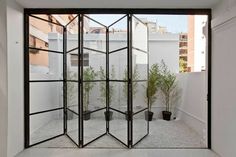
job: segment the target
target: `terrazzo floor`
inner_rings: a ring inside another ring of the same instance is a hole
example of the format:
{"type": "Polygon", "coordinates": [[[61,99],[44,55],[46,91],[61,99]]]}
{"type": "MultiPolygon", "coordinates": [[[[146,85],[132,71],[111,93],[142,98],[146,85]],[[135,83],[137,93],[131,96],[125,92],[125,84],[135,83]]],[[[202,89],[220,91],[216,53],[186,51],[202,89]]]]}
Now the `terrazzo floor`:
{"type": "MultiPolygon", "coordinates": [[[[135,148],[204,148],[207,146],[201,142],[202,137],[189,127],[180,120],[167,121],[161,120],[154,120],[150,122],[150,131],[148,136],[135,146],[135,148]]],[[[105,123],[104,119],[92,119],[84,122],[84,139],[85,143],[86,143],[92,140],[105,132],[105,123]]],[[[53,137],[55,133],[59,134],[62,128],[58,128],[58,121],[54,120],[39,129],[31,134],[31,139],[32,143],[39,141],[44,138],[53,137]]],[[[127,123],[125,119],[118,119],[110,121],[110,132],[118,138],[125,143],[127,143],[127,123]]],[[[76,148],[77,146],[66,136],[61,136],[57,138],[40,144],[33,147],[46,148],[76,148]]],[[[87,148],[125,148],[122,144],[109,135],[106,135],[87,145],[87,148]]],[[[137,141],[146,134],[146,127],[147,123],[143,120],[136,119],[134,122],[134,130],[133,128],[134,141],[137,141]]],[[[78,136],[78,132],[77,128],[78,124],[78,119],[68,120],[68,135],[77,143],[78,136]]]]}

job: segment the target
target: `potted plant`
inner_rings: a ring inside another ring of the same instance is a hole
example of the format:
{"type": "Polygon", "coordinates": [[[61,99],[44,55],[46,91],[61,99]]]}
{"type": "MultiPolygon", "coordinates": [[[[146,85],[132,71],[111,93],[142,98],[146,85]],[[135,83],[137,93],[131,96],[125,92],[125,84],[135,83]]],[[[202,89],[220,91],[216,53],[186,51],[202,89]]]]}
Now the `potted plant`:
{"type": "Polygon", "coordinates": [[[175,99],[177,95],[178,90],[176,78],[175,74],[170,72],[170,71],[167,66],[162,59],[161,66],[160,89],[161,95],[162,93],[164,103],[166,108],[165,111],[162,111],[163,119],[169,121],[171,118],[172,113],[171,110],[174,99],[175,101],[178,99],[175,99]]]}
{"type": "Polygon", "coordinates": [[[94,82],[89,82],[92,80],[94,80],[97,75],[97,74],[91,66],[90,66],[84,70],[83,73],[83,78],[85,82],[83,84],[83,119],[85,120],[89,120],[90,118],[90,112],[88,107],[89,103],[89,101],[90,93],[93,88],[95,84],[94,82]]]}
{"type": "MultiPolygon", "coordinates": [[[[100,85],[100,98],[99,98],[101,102],[101,103],[105,104],[106,102],[106,82],[101,82],[100,85]]],[[[111,100],[113,99],[114,95],[114,86],[110,84],[109,85],[109,97],[108,95],[109,104],[111,104],[111,100]]],[[[100,80],[106,80],[106,75],[104,70],[100,65],[100,69],[98,73],[100,80]]],[[[111,111],[105,111],[104,113],[106,121],[108,121],[112,120],[112,118],[113,112],[111,111]]],[[[115,70],[114,65],[112,65],[111,74],[111,79],[115,79],[115,70]]]]}
{"type": "Polygon", "coordinates": [[[146,97],[148,100],[148,111],[145,111],[145,119],[148,121],[152,121],[153,115],[153,111],[152,113],[151,108],[154,102],[156,101],[157,97],[156,93],[157,93],[159,87],[160,79],[160,72],[159,65],[157,64],[153,64],[150,69],[149,72],[149,78],[147,84],[146,93],[146,97]]]}
{"type": "MultiPolygon", "coordinates": [[[[136,64],[133,70],[132,77],[132,96],[134,100],[137,92],[138,82],[134,80],[138,80],[140,76],[139,77],[138,68],[136,64]]],[[[127,79],[128,81],[128,76],[127,69],[125,69],[124,74],[124,78],[122,79],[126,81],[123,86],[123,94],[126,99],[128,96],[128,84],[127,79]]],[[[126,120],[128,120],[128,111],[124,112],[126,113],[126,120]]]]}

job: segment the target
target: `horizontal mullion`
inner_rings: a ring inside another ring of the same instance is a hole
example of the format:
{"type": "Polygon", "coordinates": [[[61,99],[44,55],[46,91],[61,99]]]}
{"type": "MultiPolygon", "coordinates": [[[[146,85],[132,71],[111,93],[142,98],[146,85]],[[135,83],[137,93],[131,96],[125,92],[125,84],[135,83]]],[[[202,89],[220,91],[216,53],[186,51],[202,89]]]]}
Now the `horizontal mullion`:
{"type": "Polygon", "coordinates": [[[120,21],[126,17],[128,16],[126,15],[124,15],[124,16],[114,22],[108,26],[108,28],[112,26],[120,21]]]}
{"type": "Polygon", "coordinates": [[[126,115],[128,114],[117,109],[110,107],[108,108],[114,111],[118,112],[122,114],[126,115]]]}
{"type": "Polygon", "coordinates": [[[145,108],[143,109],[138,111],[134,113],[133,112],[133,116],[140,113],[141,112],[142,112],[148,109],[149,108],[145,108]]]}
{"type": "Polygon", "coordinates": [[[75,115],[79,116],[79,114],[73,110],[69,108],[71,106],[67,106],[67,110],[68,110],[74,114],[77,114],[75,115]]]}
{"type": "MultiPolygon", "coordinates": [[[[67,51],[67,53],[69,53],[78,49],[80,48],[78,47],[76,47],[72,49],[67,51]]],[[[78,55],[78,54],[77,53],[77,55],[78,55]]]]}
{"type": "Polygon", "coordinates": [[[77,80],[65,80],[68,82],[72,82],[79,83],[79,81],[77,80]]]}
{"type": "Polygon", "coordinates": [[[30,47],[30,46],[27,48],[41,51],[54,53],[60,54],[62,54],[64,53],[60,51],[50,50],[40,48],[30,47]]]}
{"type": "MultiPolygon", "coordinates": [[[[78,148],[79,146],[70,136],[70,134],[69,136],[66,132],[65,136],[66,135],[78,148]]],[[[57,146],[57,148],[58,148],[58,147],[57,146]]]]}
{"type": "Polygon", "coordinates": [[[82,80],[82,82],[103,82],[107,80],[105,80],[82,80]]]}
{"type": "Polygon", "coordinates": [[[30,84],[31,83],[37,82],[35,83],[39,82],[37,83],[44,82],[63,82],[65,80],[29,80],[30,84]]]}
{"type": "Polygon", "coordinates": [[[148,133],[145,135],[134,144],[131,146],[134,146],[138,144],[140,142],[146,137],[148,136],[148,133]]]}
{"type": "Polygon", "coordinates": [[[57,135],[53,137],[47,139],[36,143],[30,145],[29,147],[32,147],[39,144],[49,141],[64,135],[64,133],[57,135]]]}
{"type": "Polygon", "coordinates": [[[66,27],[78,17],[80,15],[77,14],[72,20],[65,25],[66,27]]]}
{"type": "Polygon", "coordinates": [[[47,110],[36,112],[31,113],[29,114],[30,116],[39,114],[44,113],[55,111],[64,109],[65,108],[62,107],[58,108],[47,110]]]}
{"type": "Polygon", "coordinates": [[[121,143],[125,146],[128,147],[128,145],[127,145],[122,141],[116,137],[111,133],[109,132],[108,134],[115,139],[121,143]]]}
{"type": "Polygon", "coordinates": [[[29,16],[43,21],[54,24],[59,26],[64,27],[64,25],[50,21],[47,20],[33,15],[31,13],[29,16]]]}
{"type": "Polygon", "coordinates": [[[147,24],[146,24],[141,20],[134,15],[132,15],[132,16],[144,25],[147,26],[147,24]]]}
{"type": "Polygon", "coordinates": [[[83,16],[85,17],[100,25],[106,28],[107,28],[107,26],[102,24],[102,23],[99,22],[85,15],[83,16]]]}
{"type": "Polygon", "coordinates": [[[109,52],[109,54],[120,51],[127,49],[127,47],[122,47],[124,48],[117,49],[109,52]]]}
{"type": "Polygon", "coordinates": [[[95,141],[100,138],[106,135],[106,133],[103,134],[90,141],[83,145],[83,147],[84,147],[95,141]]]}
{"type": "Polygon", "coordinates": [[[93,113],[101,110],[106,109],[106,107],[104,107],[102,108],[98,109],[88,112],[82,114],[85,115],[93,113]]]}
{"type": "Polygon", "coordinates": [[[86,47],[82,47],[86,50],[88,50],[100,53],[105,54],[107,53],[99,50],[98,50],[86,47]]]}
{"type": "Polygon", "coordinates": [[[131,47],[136,50],[147,54],[148,52],[138,48],[134,47],[131,47]]]}
{"type": "Polygon", "coordinates": [[[111,82],[128,82],[128,80],[108,80],[111,82]]]}

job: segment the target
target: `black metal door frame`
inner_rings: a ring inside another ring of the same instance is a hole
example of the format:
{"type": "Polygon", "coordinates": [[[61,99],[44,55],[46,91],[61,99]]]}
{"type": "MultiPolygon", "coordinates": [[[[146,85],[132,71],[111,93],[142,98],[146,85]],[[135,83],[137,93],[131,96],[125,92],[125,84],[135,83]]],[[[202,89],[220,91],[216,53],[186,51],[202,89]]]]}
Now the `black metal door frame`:
{"type": "MultiPolygon", "coordinates": [[[[83,40],[83,34],[81,28],[83,25],[82,14],[125,14],[129,15],[129,19],[131,14],[170,14],[183,15],[187,14],[196,15],[208,15],[208,70],[208,108],[208,148],[211,149],[211,63],[211,54],[212,56],[211,47],[211,9],[154,9],[25,9],[24,12],[24,76],[24,81],[25,89],[24,87],[25,117],[25,148],[27,148],[35,145],[58,137],[66,134],[67,130],[66,120],[67,118],[67,100],[65,92],[66,92],[67,75],[66,74],[66,42],[65,44],[66,36],[66,27],[62,26],[64,29],[63,38],[64,36],[63,45],[63,80],[57,80],[31,81],[29,78],[29,19],[29,15],[34,14],[79,14],[79,24],[80,30],[78,34],[79,36],[79,53],[78,57],[79,61],[83,59],[83,45],[81,45],[83,40]],[[56,110],[64,110],[64,133],[37,143],[30,145],[30,115],[32,115],[29,110],[30,106],[29,99],[30,98],[29,91],[30,82],[63,82],[63,92],[64,104],[63,108],[58,108],[47,111],[40,111],[39,114],[56,110]]],[[[132,55],[130,56],[131,53],[129,52],[128,59],[128,89],[129,93],[128,102],[128,114],[130,117],[128,121],[128,142],[127,146],[131,148],[133,146],[132,131],[132,118],[133,114],[132,101],[132,55]]],[[[77,146],[83,147],[83,130],[83,108],[80,104],[79,109],[80,117],[78,121],[79,126],[82,126],[79,129],[79,141],[80,145],[77,146]]],[[[108,70],[108,73],[106,73],[106,88],[109,88],[109,58],[106,56],[106,60],[108,60],[108,66],[106,66],[106,70],[108,70]]],[[[83,103],[81,93],[83,87],[81,82],[79,79],[78,83],[79,93],[78,99],[83,103]]],[[[79,77],[82,78],[83,68],[78,68],[79,77]]],[[[106,111],[110,111],[109,104],[110,103],[106,103],[106,111]]],[[[109,132],[109,121],[106,124],[106,131],[109,132]]],[[[131,42],[129,42],[128,49],[130,52],[132,48],[131,42]]],[[[107,44],[106,54],[108,55],[109,46],[108,41],[107,44]]],[[[130,40],[132,35],[132,30],[128,37],[128,41],[130,40]]],[[[48,51],[46,52],[58,53],[62,53],[55,51],[48,51]]],[[[128,24],[132,26],[130,22],[131,20],[128,20],[128,24]]],[[[106,34],[108,34],[108,30],[106,30],[106,34]]],[[[107,37],[109,40],[109,35],[107,37]]]]}

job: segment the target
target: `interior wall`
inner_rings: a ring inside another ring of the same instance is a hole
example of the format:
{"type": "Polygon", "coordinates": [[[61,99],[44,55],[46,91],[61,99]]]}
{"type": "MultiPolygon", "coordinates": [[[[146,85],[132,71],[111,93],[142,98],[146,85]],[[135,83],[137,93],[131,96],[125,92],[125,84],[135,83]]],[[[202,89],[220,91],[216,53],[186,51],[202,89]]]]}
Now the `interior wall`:
{"type": "Polygon", "coordinates": [[[7,103],[7,32],[7,28],[6,21],[7,23],[6,14],[6,0],[0,0],[0,45],[0,156],[2,157],[6,157],[7,155],[7,110],[8,110],[7,103]]]}
{"type": "Polygon", "coordinates": [[[236,56],[235,50],[236,50],[235,40],[236,32],[236,0],[225,0],[213,9],[212,34],[212,93],[212,146],[213,150],[223,157],[233,157],[236,155],[235,142],[236,124],[234,121],[236,118],[236,106],[235,104],[236,86],[235,82],[236,78],[236,74],[234,69],[236,66],[235,60],[236,56]]]}
{"type": "Polygon", "coordinates": [[[12,157],[16,155],[16,154],[24,149],[24,105],[23,101],[24,91],[23,92],[24,87],[23,82],[24,84],[23,77],[23,44],[24,46],[23,39],[23,8],[16,3],[15,0],[7,0],[7,29],[8,29],[7,33],[8,61],[8,118],[8,147],[7,149],[8,153],[8,157],[12,157]]]}

